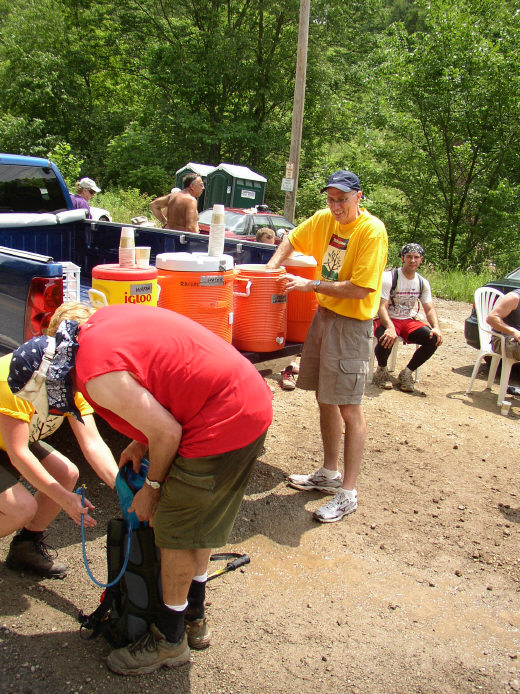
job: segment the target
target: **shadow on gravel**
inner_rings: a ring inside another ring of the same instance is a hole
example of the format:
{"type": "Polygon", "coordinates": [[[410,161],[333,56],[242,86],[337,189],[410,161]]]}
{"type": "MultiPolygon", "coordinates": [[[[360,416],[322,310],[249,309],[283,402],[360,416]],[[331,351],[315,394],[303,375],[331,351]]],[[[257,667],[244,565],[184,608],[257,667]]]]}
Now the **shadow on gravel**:
{"type": "Polygon", "coordinates": [[[4,601],[2,608],[2,619],[9,615],[15,622],[17,616],[23,614],[30,606],[29,600],[25,596],[26,594],[39,601],[44,602],[50,607],[57,611],[70,616],[76,620],[79,610],[77,605],[55,592],[52,588],[53,580],[41,578],[28,572],[23,574],[17,571],[12,571],[3,564],[0,572],[1,588],[3,593],[9,593],[9,600],[4,601]]]}
{"type": "Polygon", "coordinates": [[[95,641],[89,641],[69,632],[56,632],[34,635],[24,635],[16,633],[16,627],[9,628],[1,627],[2,648],[0,654],[0,667],[2,674],[2,692],[6,694],[15,693],[62,694],[79,691],[100,694],[112,694],[119,691],[129,694],[176,692],[184,694],[191,692],[190,676],[192,663],[173,668],[163,668],[151,674],[138,677],[123,677],[109,671],[104,661],[110,650],[108,645],[101,637],[95,641]]]}

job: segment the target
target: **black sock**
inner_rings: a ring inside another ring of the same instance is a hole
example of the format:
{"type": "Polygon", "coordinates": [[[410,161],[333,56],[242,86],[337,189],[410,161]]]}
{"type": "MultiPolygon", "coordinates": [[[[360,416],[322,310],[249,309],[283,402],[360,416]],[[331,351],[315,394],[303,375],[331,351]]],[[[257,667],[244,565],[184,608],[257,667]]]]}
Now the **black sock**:
{"type": "Polygon", "coordinates": [[[184,617],[186,610],[180,611],[171,610],[167,606],[163,604],[160,609],[156,624],[158,628],[164,635],[169,642],[176,643],[181,640],[184,634],[184,617]]]}
{"type": "Polygon", "coordinates": [[[40,541],[43,537],[43,531],[33,531],[27,530],[24,526],[20,531],[13,539],[13,542],[16,543],[24,541],[31,541],[36,542],[40,541]]]}
{"type": "Polygon", "coordinates": [[[202,619],[204,616],[204,607],[205,597],[206,581],[202,582],[192,580],[188,594],[188,607],[186,613],[186,618],[191,621],[198,619],[202,619]]]}

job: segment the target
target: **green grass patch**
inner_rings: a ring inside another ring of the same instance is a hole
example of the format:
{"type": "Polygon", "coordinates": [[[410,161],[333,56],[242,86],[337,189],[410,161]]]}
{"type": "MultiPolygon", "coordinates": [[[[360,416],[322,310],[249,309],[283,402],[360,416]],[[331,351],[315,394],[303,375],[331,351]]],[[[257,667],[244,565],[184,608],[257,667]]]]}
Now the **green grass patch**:
{"type": "Polygon", "coordinates": [[[478,288],[497,277],[496,273],[491,269],[478,272],[472,272],[468,270],[453,269],[441,270],[435,268],[429,264],[425,264],[421,269],[421,274],[428,279],[432,288],[432,294],[436,297],[445,299],[472,303],[474,298],[474,292],[478,288]]]}

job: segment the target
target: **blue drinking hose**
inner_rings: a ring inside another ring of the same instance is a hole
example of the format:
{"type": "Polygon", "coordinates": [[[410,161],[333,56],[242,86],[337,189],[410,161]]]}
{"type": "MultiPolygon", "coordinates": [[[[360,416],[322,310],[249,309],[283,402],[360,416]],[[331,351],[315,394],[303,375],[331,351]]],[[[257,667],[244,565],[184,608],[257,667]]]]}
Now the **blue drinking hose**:
{"type": "MultiPolygon", "coordinates": [[[[108,583],[99,582],[93,575],[90,569],[86,553],[85,531],[84,522],[84,516],[82,513],[81,518],[81,530],[82,548],[84,564],[88,575],[93,582],[99,587],[104,588],[109,588],[115,585],[120,581],[126,570],[128,564],[131,544],[132,532],[132,525],[128,523],[128,528],[127,545],[123,565],[119,574],[115,579],[108,583]]],[[[85,489],[83,485],[75,491],[82,497],[82,506],[85,507],[85,489]]]]}

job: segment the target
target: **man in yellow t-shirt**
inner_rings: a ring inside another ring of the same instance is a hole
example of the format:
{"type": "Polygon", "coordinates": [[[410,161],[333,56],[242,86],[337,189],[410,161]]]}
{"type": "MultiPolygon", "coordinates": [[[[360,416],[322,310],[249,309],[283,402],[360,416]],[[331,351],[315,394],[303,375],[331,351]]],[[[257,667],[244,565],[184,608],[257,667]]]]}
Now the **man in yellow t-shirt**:
{"type": "MultiPolygon", "coordinates": [[[[93,507],[87,499],[83,508],[81,497],[72,491],[78,477],[78,468],[65,456],[42,440],[56,431],[66,417],[86,459],[103,481],[113,489],[118,468],[110,450],[101,438],[97,429],[92,408],[80,394],[74,395],[74,402],[82,422],[68,414],[50,414],[44,418],[39,415],[31,403],[13,394],[8,384],[8,377],[13,356],[9,354],[0,358],[0,537],[4,537],[16,531],[21,530],[12,540],[6,562],[10,568],[29,570],[48,578],[65,578],[67,567],[52,557],[44,541],[44,532],[62,508],[78,525],[83,514],[86,526],[93,526],[97,522],[87,514],[93,507]],[[22,477],[37,490],[34,496],[19,482],[22,477]]],[[[42,354],[48,339],[42,336],[42,354]]],[[[41,359],[41,354],[35,354],[34,358],[41,359]]]]}
{"type": "Polygon", "coordinates": [[[387,261],[388,239],[384,223],[359,206],[363,194],[357,174],[344,170],[333,173],[321,192],[326,192],[328,209],[320,210],[293,230],[283,240],[266,267],[277,268],[295,251],[315,257],[317,264],[315,280],[290,275],[286,290],[315,291],[319,305],[309,330],[302,354],[297,387],[315,391],[320,411],[320,422],[324,453],[323,467],[309,475],[294,474],[289,476],[289,485],[300,490],[317,490],[334,494],[332,500],[314,512],[314,518],[321,522],[336,522],[357,509],[357,494],[355,485],[360,468],[366,435],[366,424],[361,404],[372,346],[373,320],[379,306],[383,272],[387,261]],[[338,470],[341,437],[344,424],[344,478],[338,470]]]}

